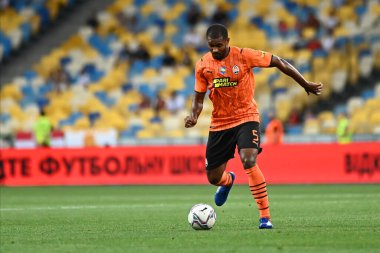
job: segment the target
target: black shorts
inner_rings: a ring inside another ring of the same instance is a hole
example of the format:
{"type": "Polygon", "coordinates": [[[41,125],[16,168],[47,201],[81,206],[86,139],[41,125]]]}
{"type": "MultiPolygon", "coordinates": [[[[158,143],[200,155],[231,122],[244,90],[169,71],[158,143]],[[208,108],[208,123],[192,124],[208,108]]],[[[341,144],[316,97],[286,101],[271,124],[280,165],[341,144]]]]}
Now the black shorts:
{"type": "Polygon", "coordinates": [[[245,148],[251,148],[258,149],[261,153],[260,142],[260,126],[259,122],[247,122],[230,129],[219,131],[210,131],[209,134],[206,150],[206,170],[211,170],[216,168],[228,161],[229,159],[234,158],[235,150],[237,145],[239,151],[245,148]]]}

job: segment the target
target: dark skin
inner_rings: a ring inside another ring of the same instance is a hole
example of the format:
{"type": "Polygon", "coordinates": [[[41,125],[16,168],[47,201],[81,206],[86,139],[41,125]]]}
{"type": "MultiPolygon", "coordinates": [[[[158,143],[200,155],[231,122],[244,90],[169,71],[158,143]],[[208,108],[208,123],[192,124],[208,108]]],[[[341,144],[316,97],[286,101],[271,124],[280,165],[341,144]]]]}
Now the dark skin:
{"type": "MultiPolygon", "coordinates": [[[[297,69],[285,60],[273,54],[269,67],[275,67],[285,74],[291,77],[302,87],[303,87],[308,95],[312,94],[316,95],[320,95],[323,87],[323,83],[315,83],[307,80],[301,75],[297,69]]],[[[219,38],[212,38],[208,37],[207,39],[209,48],[212,55],[215,60],[222,60],[228,56],[230,50],[229,43],[230,38],[217,37],[219,38]]],[[[206,93],[195,92],[192,104],[192,108],[189,116],[184,119],[186,129],[187,128],[191,128],[197,124],[197,120],[203,108],[203,104],[206,93]]],[[[241,149],[239,153],[244,169],[249,169],[256,165],[256,159],[258,154],[258,150],[254,148],[248,148],[244,149],[241,149]]],[[[207,172],[208,181],[212,184],[217,184],[220,180],[228,162],[225,163],[214,169],[207,172]]]]}

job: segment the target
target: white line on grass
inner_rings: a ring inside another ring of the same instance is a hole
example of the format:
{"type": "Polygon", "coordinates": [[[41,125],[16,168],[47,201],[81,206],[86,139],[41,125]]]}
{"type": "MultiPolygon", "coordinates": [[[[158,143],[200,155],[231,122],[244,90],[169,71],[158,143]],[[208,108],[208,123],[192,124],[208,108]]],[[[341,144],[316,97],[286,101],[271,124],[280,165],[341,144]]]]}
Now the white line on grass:
{"type": "Polygon", "coordinates": [[[121,208],[125,209],[146,208],[156,208],[161,207],[176,206],[176,204],[165,204],[161,203],[159,204],[140,204],[118,205],[82,205],[60,206],[55,206],[33,207],[26,207],[4,208],[0,208],[0,212],[19,211],[39,211],[60,210],[69,210],[90,209],[110,209],[121,208]]]}

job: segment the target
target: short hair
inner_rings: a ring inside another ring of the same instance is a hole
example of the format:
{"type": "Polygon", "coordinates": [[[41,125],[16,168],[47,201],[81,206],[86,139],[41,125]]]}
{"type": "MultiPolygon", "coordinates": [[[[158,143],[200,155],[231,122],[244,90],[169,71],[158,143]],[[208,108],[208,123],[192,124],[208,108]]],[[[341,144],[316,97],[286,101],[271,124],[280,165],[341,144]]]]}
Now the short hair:
{"type": "Polygon", "coordinates": [[[216,39],[220,37],[224,38],[222,39],[227,39],[228,37],[228,33],[227,29],[224,25],[220,24],[212,24],[207,30],[206,34],[206,38],[216,39]]]}

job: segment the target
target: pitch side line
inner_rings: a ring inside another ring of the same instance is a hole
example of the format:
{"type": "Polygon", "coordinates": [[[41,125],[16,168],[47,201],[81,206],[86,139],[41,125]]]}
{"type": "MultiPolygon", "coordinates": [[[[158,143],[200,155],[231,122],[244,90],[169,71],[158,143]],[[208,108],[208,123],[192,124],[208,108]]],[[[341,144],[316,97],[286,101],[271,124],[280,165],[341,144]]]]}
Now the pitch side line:
{"type": "Polygon", "coordinates": [[[144,205],[140,204],[120,205],[79,205],[59,206],[51,207],[47,206],[43,207],[36,207],[4,208],[0,208],[0,212],[15,211],[40,211],[61,210],[70,210],[91,209],[108,209],[121,208],[125,209],[144,208],[155,208],[160,207],[177,206],[177,204],[166,204],[163,203],[159,204],[152,204],[144,205]]]}

